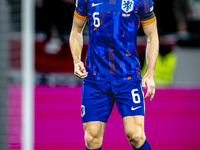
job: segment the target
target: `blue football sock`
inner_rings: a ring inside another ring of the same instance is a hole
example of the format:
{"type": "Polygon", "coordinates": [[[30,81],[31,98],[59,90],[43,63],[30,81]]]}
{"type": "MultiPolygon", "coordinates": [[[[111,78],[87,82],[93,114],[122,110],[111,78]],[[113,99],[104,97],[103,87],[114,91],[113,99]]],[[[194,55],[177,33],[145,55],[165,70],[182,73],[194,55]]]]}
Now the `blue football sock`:
{"type": "Polygon", "coordinates": [[[102,147],[101,147],[97,149],[88,149],[86,146],[86,150],[103,150],[102,147]]]}
{"type": "Polygon", "coordinates": [[[134,149],[135,150],[152,150],[150,145],[148,141],[146,139],[144,143],[141,147],[137,148],[133,147],[134,149]]]}

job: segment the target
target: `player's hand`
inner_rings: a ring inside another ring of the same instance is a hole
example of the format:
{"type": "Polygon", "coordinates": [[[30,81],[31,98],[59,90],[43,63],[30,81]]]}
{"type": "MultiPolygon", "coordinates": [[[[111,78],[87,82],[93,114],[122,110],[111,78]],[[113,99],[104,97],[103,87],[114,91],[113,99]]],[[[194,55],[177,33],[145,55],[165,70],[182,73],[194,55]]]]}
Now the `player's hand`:
{"type": "Polygon", "coordinates": [[[86,76],[87,78],[88,72],[86,72],[84,65],[84,63],[82,62],[78,62],[80,63],[76,63],[74,69],[74,74],[81,79],[85,78],[86,76]]]}
{"type": "Polygon", "coordinates": [[[151,94],[150,100],[150,102],[153,98],[155,94],[155,83],[153,78],[154,77],[146,74],[145,74],[142,79],[142,86],[143,88],[147,88],[147,92],[144,98],[145,99],[147,99],[151,94]]]}

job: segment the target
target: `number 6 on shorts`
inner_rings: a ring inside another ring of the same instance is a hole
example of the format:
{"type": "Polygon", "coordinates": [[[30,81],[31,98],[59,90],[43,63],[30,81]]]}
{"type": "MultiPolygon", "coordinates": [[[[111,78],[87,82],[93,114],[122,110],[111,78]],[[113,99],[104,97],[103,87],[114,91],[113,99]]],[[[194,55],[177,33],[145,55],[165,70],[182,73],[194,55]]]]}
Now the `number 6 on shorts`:
{"type": "Polygon", "coordinates": [[[137,104],[141,102],[140,99],[140,95],[137,93],[135,92],[138,92],[138,89],[133,89],[131,92],[133,100],[134,103],[137,104]]]}

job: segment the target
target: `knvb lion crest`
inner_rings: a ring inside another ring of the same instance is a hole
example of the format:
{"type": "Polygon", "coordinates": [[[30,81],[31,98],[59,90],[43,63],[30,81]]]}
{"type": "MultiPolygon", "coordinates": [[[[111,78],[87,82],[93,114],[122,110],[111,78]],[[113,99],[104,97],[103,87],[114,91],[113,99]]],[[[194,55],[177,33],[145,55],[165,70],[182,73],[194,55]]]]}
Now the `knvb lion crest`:
{"type": "Polygon", "coordinates": [[[128,13],[132,11],[133,9],[134,1],[132,0],[122,0],[122,3],[121,8],[124,12],[128,13]]]}

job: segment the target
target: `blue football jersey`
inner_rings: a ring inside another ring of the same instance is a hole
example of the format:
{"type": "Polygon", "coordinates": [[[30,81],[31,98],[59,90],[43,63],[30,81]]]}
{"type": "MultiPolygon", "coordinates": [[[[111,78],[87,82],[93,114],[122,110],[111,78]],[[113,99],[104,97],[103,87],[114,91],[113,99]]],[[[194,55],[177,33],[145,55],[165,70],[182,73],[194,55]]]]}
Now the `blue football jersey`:
{"type": "Polygon", "coordinates": [[[89,25],[89,36],[88,49],[85,67],[88,74],[86,79],[103,80],[107,81],[126,80],[141,80],[141,75],[140,63],[137,54],[137,32],[140,21],[143,25],[148,25],[156,20],[155,16],[141,21],[140,16],[147,14],[153,11],[153,4],[152,0],[78,0],[76,4],[75,15],[78,19],[84,20],[88,19],[89,25]]]}

